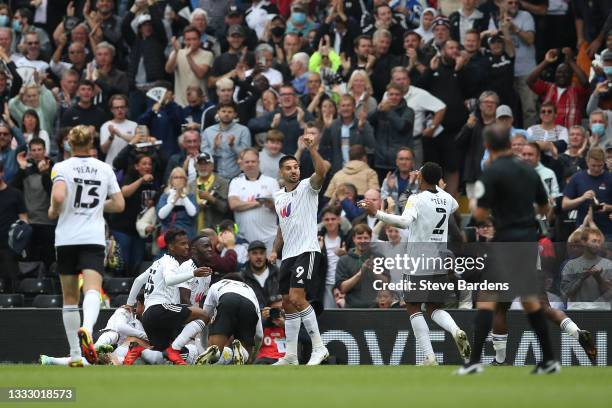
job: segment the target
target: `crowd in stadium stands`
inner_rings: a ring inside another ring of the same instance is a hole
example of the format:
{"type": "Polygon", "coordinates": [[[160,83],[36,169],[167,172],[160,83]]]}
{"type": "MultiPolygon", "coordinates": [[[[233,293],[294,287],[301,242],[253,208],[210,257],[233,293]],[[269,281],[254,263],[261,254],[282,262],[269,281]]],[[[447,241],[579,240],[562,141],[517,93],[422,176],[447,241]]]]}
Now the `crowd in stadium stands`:
{"type": "MultiPolygon", "coordinates": [[[[443,166],[446,191],[463,201],[464,218],[452,220],[449,241],[488,241],[494,236],[496,219],[476,225],[468,216],[479,195],[477,180],[490,161],[481,136],[486,125],[500,123],[511,131],[513,152],[538,171],[554,210],[540,221],[543,247],[552,243],[586,243],[591,235],[574,232],[579,228],[599,229],[608,242],[612,236],[612,1],[550,0],[121,0],[0,0],[0,289],[3,305],[31,305],[34,293],[58,294],[54,247],[54,222],[48,218],[52,165],[71,156],[66,132],[75,125],[91,126],[97,134],[90,154],[113,166],[127,205],[123,213],[108,216],[106,278],[134,278],[164,250],[163,233],[172,227],[186,230],[191,238],[203,232],[215,243],[213,283],[227,273],[239,271],[256,292],[261,308],[278,303],[278,269],[271,249],[278,226],[272,196],[279,189],[278,162],[286,154],[298,157],[303,179],[315,171],[301,137],[309,121],[319,127],[318,151],[332,165],[319,199],[321,262],[316,300],[324,308],[397,307],[401,301],[395,292],[372,290],[373,273],[366,260],[370,242],[389,241],[388,249],[402,241],[401,231],[367,215],[356,203],[364,197],[379,204],[382,210],[400,214],[409,195],[417,191],[414,172],[425,162],[434,161],[443,166]],[[18,218],[30,224],[32,233],[23,252],[9,248],[9,230],[18,218]]],[[[609,267],[599,276],[557,264],[550,272],[550,296],[567,308],[592,307],[587,302],[612,289],[612,272],[609,267]]],[[[112,305],[126,303],[122,290],[106,284],[112,305]]],[[[473,306],[469,292],[451,302],[464,308],[473,306]]],[[[611,309],[608,296],[596,307],[611,309]]],[[[565,257],[581,255],[570,250],[565,257]]]]}

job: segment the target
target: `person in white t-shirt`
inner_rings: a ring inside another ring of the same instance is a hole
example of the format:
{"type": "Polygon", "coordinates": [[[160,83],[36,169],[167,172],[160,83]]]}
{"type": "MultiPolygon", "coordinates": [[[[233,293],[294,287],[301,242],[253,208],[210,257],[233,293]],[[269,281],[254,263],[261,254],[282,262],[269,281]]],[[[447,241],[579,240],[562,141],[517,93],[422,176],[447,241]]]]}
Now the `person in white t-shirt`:
{"type": "MultiPolygon", "coordinates": [[[[388,214],[378,209],[377,205],[368,199],[359,203],[360,207],[366,209],[367,213],[388,224],[404,229],[408,229],[408,242],[406,254],[413,259],[439,259],[444,256],[441,252],[445,250],[448,234],[448,220],[459,206],[456,200],[438,186],[442,179],[443,169],[436,163],[428,162],[423,165],[418,174],[419,193],[410,196],[402,215],[388,214]]],[[[422,365],[438,365],[429,336],[429,329],[422,313],[422,304],[426,304],[426,309],[432,320],[453,336],[460,354],[465,359],[469,359],[471,348],[466,333],[459,328],[449,313],[443,310],[442,306],[450,291],[446,289],[434,290],[420,290],[422,283],[442,285],[448,281],[448,274],[446,270],[438,268],[427,261],[427,266],[408,271],[404,270],[404,279],[420,289],[407,291],[404,296],[406,306],[417,341],[425,355],[422,365]]]]}
{"type": "Polygon", "coordinates": [[[103,211],[118,213],[124,210],[125,202],[112,169],[109,165],[90,156],[90,149],[93,144],[93,136],[88,126],[76,126],[69,131],[68,139],[73,157],[55,165],[51,173],[52,185],[51,200],[48,215],[50,219],[58,219],[55,235],[57,265],[63,292],[63,322],[70,347],[71,367],[82,367],[81,355],[85,357],[93,365],[98,358],[91,336],[100,308],[100,294],[105,254],[105,224],[103,211]],[[83,324],[82,328],[79,310],[79,276],[82,272],[84,281],[82,289],[85,294],[83,302],[83,324]]]}
{"type": "Polygon", "coordinates": [[[272,254],[273,259],[282,253],[282,260],[280,271],[279,291],[283,298],[283,308],[286,313],[285,327],[287,344],[286,354],[273,365],[298,365],[297,351],[299,330],[302,322],[310,336],[312,344],[312,351],[308,365],[319,365],[328,358],[329,353],[322,341],[319,331],[315,311],[307,299],[307,292],[320,263],[321,255],[317,227],[318,196],[326,175],[332,165],[323,159],[317,149],[317,142],[321,131],[313,122],[308,122],[302,140],[311,157],[315,172],[310,177],[300,181],[300,162],[293,156],[285,156],[279,161],[280,175],[285,187],[274,194],[274,205],[279,218],[279,227],[272,254]]]}
{"type": "Polygon", "coordinates": [[[109,107],[114,119],[104,123],[101,127],[100,132],[100,147],[102,152],[106,154],[105,162],[112,166],[113,161],[122,149],[127,146],[134,136],[138,124],[127,119],[128,105],[128,100],[125,95],[117,94],[111,97],[109,101],[109,107]]]}
{"type": "Polygon", "coordinates": [[[230,209],[234,212],[240,235],[250,242],[257,240],[263,241],[266,245],[270,254],[277,229],[277,222],[274,207],[273,194],[279,190],[278,182],[273,178],[261,174],[259,166],[259,152],[252,148],[247,148],[240,153],[240,166],[242,173],[230,182],[228,194],[228,201],[230,209]]]}

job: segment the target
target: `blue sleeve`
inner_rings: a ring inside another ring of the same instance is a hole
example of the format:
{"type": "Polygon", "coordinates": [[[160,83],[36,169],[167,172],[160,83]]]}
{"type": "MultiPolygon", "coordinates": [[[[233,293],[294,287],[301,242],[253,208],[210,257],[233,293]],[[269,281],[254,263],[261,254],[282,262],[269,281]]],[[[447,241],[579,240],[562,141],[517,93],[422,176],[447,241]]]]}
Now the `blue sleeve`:
{"type": "Polygon", "coordinates": [[[341,205],[346,214],[347,218],[351,221],[355,218],[362,214],[363,211],[360,209],[353,203],[347,198],[345,198],[341,203],[341,205]]]}
{"type": "Polygon", "coordinates": [[[581,173],[576,173],[570,180],[566,186],[565,187],[563,193],[563,195],[571,199],[573,199],[577,198],[578,194],[578,186],[576,180],[577,176],[581,173]]]}

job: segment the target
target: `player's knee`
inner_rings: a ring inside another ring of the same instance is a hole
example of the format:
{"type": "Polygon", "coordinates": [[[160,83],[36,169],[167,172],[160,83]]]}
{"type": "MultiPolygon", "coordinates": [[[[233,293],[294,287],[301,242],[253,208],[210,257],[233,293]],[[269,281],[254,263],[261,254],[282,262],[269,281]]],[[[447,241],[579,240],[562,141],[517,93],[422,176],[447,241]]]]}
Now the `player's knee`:
{"type": "Polygon", "coordinates": [[[308,303],[303,295],[298,293],[293,292],[289,294],[289,301],[293,306],[299,310],[302,310],[307,307],[308,303]]]}

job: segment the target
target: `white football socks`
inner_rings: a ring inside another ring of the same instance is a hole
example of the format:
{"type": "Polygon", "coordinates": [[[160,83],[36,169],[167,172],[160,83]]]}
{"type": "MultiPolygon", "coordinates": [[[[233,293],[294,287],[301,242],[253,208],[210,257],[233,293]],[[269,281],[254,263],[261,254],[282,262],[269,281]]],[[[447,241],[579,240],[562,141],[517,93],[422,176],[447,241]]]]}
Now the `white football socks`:
{"type": "Polygon", "coordinates": [[[180,351],[187,343],[196,337],[196,335],[204,330],[205,326],[204,322],[201,320],[194,320],[184,326],[183,330],[181,332],[172,343],[171,346],[174,350],[180,351]]]}
{"type": "Polygon", "coordinates": [[[299,332],[301,324],[301,317],[299,313],[294,313],[292,314],[286,314],[285,319],[286,348],[286,356],[284,357],[289,357],[293,359],[297,359],[297,354],[298,340],[299,332]]]}
{"type": "Polygon", "coordinates": [[[410,316],[411,323],[414,333],[416,339],[422,351],[426,357],[431,356],[435,356],[433,350],[430,338],[429,328],[426,321],[421,312],[418,312],[410,316]]]}
{"type": "Polygon", "coordinates": [[[117,343],[119,338],[119,334],[117,332],[113,331],[104,331],[99,337],[95,343],[96,350],[98,348],[102,345],[113,345],[117,343]]]}
{"type": "Polygon", "coordinates": [[[576,339],[580,338],[579,337],[579,327],[568,317],[567,317],[560,323],[560,327],[563,331],[571,336],[576,339]]]}
{"type": "Polygon", "coordinates": [[[432,320],[446,331],[450,333],[454,337],[459,328],[449,313],[441,309],[437,309],[433,311],[431,316],[432,320]]]}
{"type": "Polygon", "coordinates": [[[495,351],[495,360],[499,363],[505,362],[506,356],[506,349],[508,334],[497,334],[492,332],[491,335],[492,339],[493,347],[495,351]]]}
{"type": "Polygon", "coordinates": [[[83,327],[88,330],[89,334],[93,336],[93,328],[97,320],[99,314],[100,306],[100,292],[94,289],[86,291],[83,301],[83,327]]]}
{"type": "Polygon", "coordinates": [[[81,324],[81,320],[78,305],[64,305],[62,309],[62,315],[65,331],[70,349],[70,357],[72,361],[79,361],[81,358],[81,353],[78,336],[77,332],[81,324]]]}
{"type": "MultiPolygon", "coordinates": [[[[309,305],[304,311],[299,312],[302,321],[311,339],[312,344],[312,348],[315,349],[323,347],[323,344],[319,330],[316,315],[313,308],[309,305]]],[[[299,331],[299,325],[298,327],[298,333],[299,331]]]]}

